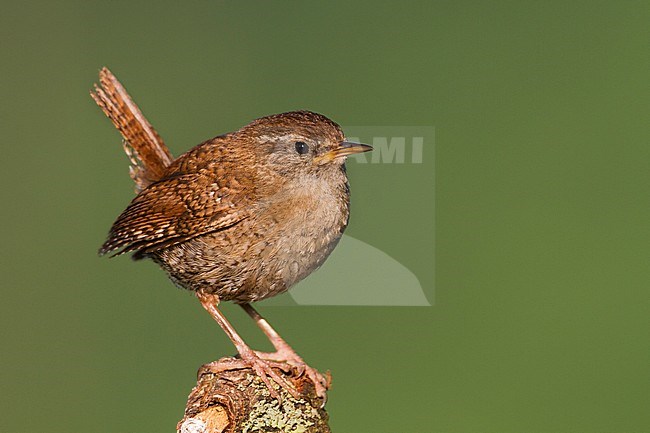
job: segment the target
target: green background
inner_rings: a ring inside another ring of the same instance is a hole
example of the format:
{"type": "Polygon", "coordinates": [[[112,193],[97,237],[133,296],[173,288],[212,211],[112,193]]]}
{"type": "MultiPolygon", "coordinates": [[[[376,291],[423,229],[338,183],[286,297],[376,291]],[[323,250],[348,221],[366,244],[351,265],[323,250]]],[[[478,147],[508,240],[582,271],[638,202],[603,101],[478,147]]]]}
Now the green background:
{"type": "MultiPolygon", "coordinates": [[[[0,322],[0,432],[173,432],[200,364],[235,351],[224,335],[190,295],[176,289],[153,263],[98,259],[95,254],[114,218],[130,200],[132,188],[117,134],[86,93],[103,64],[112,68],[177,155],[206,138],[235,129],[258,116],[299,108],[322,111],[344,125],[430,125],[436,128],[435,161],[429,147],[421,165],[371,164],[349,166],[354,200],[349,234],[389,254],[417,275],[433,307],[266,307],[263,312],[314,367],[333,370],[335,380],[328,405],[334,432],[650,432],[650,295],[650,140],[650,8],[647,2],[289,2],[3,2],[0,18],[1,236],[2,296],[0,322]]],[[[259,348],[269,348],[240,310],[228,304],[224,310],[248,341],[259,348]]]]}

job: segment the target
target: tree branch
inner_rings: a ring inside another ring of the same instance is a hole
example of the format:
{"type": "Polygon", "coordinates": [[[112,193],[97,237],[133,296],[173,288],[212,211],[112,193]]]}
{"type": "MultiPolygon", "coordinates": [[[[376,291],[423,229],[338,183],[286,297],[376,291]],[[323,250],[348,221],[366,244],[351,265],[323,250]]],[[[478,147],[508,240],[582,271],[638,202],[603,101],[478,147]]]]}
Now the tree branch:
{"type": "Polygon", "coordinates": [[[189,395],[183,419],[177,425],[177,433],[251,433],[255,432],[294,433],[331,433],[328,424],[328,416],[323,407],[324,401],[316,396],[314,386],[309,379],[287,364],[283,364],[277,371],[299,391],[300,399],[296,400],[289,394],[278,387],[282,402],[271,396],[265,384],[251,369],[241,367],[241,361],[235,358],[222,358],[215,364],[218,368],[200,368],[197,384],[189,395]]]}

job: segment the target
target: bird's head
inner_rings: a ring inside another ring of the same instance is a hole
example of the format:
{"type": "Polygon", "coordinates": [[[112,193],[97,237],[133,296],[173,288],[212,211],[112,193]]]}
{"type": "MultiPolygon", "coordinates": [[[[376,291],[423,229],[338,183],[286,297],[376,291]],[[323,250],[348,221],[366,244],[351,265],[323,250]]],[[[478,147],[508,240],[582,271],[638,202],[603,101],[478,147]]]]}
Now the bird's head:
{"type": "Polygon", "coordinates": [[[256,153],[263,164],[276,173],[286,178],[299,177],[307,175],[326,175],[335,171],[340,172],[343,168],[345,160],[348,155],[369,151],[373,148],[364,144],[347,142],[339,125],[323,115],[307,111],[295,111],[264,117],[256,120],[239,130],[238,134],[245,136],[247,142],[254,143],[256,153]]]}

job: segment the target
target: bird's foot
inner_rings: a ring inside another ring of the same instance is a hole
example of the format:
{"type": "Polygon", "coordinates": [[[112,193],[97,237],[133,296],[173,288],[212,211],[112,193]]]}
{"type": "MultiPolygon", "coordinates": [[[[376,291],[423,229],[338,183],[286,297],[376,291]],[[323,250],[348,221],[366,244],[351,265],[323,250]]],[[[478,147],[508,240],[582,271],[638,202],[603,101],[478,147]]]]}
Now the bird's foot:
{"type": "Polygon", "coordinates": [[[290,348],[282,348],[274,352],[263,352],[255,351],[255,353],[259,358],[268,362],[277,363],[285,363],[297,369],[300,375],[305,374],[313,384],[315,388],[316,395],[324,401],[326,400],[326,393],[331,384],[331,376],[328,370],[325,376],[315,369],[306,364],[303,359],[290,348]]]}
{"type": "Polygon", "coordinates": [[[271,382],[272,381],[291,395],[295,399],[299,399],[300,395],[294,386],[278,373],[275,369],[288,372],[287,363],[269,359],[262,359],[255,351],[249,350],[243,350],[239,353],[240,358],[225,358],[203,365],[198,372],[199,377],[206,373],[212,373],[217,374],[226,371],[251,368],[260,379],[264,382],[268,389],[271,396],[281,402],[281,397],[277,389],[271,382]]]}

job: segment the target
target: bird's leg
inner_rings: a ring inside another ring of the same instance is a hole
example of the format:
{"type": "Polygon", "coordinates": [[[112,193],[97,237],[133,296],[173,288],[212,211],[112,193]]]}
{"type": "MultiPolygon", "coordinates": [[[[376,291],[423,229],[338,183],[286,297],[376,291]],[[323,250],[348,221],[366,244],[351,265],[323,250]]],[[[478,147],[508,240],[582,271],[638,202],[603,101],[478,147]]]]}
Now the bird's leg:
{"type": "MultiPolygon", "coordinates": [[[[267,386],[271,395],[280,401],[280,396],[269,380],[269,377],[280,386],[295,398],[299,398],[299,394],[295,388],[275,371],[267,360],[262,359],[246,344],[223,314],[218,309],[219,300],[218,296],[200,290],[195,293],[202,305],[225,332],[235,346],[244,364],[254,370],[255,372],[267,386]]],[[[210,366],[214,366],[214,372],[224,371],[222,366],[209,364],[204,369],[211,370],[210,366]]]]}
{"type": "Polygon", "coordinates": [[[307,365],[304,361],[289,345],[271,326],[250,304],[239,304],[256,323],[270,341],[277,351],[273,353],[255,352],[258,356],[264,359],[276,361],[284,361],[303,370],[314,384],[317,396],[324,398],[326,395],[326,391],[329,387],[331,379],[329,374],[325,377],[315,369],[307,365]]]}

